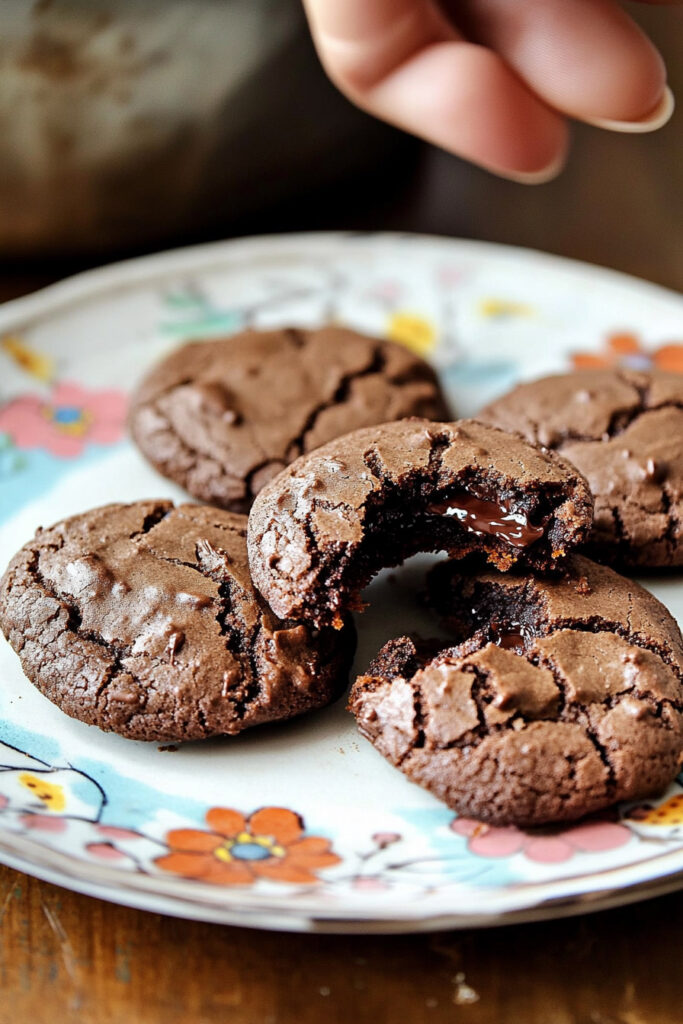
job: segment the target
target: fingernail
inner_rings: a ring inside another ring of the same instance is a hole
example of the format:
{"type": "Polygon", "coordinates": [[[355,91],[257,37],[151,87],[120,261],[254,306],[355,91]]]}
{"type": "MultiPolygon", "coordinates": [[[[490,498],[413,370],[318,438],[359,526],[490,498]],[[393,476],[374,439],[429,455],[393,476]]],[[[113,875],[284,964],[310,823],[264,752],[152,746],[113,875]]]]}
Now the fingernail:
{"type": "Polygon", "coordinates": [[[662,127],[670,120],[675,108],[675,101],[674,96],[670,88],[666,86],[660,101],[652,112],[645,117],[635,121],[624,121],[596,118],[582,118],[586,123],[606,130],[625,133],[644,133],[656,131],[662,127]]]}
{"type": "Polygon", "coordinates": [[[567,154],[563,152],[544,168],[534,172],[522,172],[512,171],[508,169],[495,171],[499,175],[517,183],[529,185],[543,184],[555,179],[564,167],[566,160],[567,154]]]}

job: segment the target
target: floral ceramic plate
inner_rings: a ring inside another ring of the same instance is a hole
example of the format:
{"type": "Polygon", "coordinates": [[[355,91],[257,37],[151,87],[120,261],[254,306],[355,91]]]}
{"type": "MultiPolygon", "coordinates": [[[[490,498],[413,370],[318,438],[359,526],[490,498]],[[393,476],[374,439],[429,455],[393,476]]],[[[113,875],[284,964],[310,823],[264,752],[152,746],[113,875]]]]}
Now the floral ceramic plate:
{"type": "MultiPolygon", "coordinates": [[[[338,931],[410,930],[479,925],[575,912],[633,900],[683,885],[683,783],[677,782],[652,805],[619,807],[610,815],[567,828],[531,832],[484,826],[455,814],[396,772],[358,734],[342,703],[302,719],[224,740],[168,747],[123,740],[67,718],[28,684],[11,649],[0,639],[0,857],[6,863],[59,884],[114,901],[183,916],[272,928],[338,931]],[[216,859],[229,866],[215,885],[202,880],[216,859]]],[[[470,414],[517,379],[577,365],[659,365],[683,371],[682,299],[643,282],[531,252],[469,242],[395,235],[294,236],[238,241],[180,251],[91,272],[0,308],[0,563],[4,564],[37,526],[106,502],[183,494],[145,464],[123,432],[127,392],[150,363],[185,338],[233,333],[246,325],[317,324],[333,320],[392,338],[434,361],[459,413],[470,414]]],[[[420,627],[411,594],[428,560],[422,557],[396,572],[382,574],[370,587],[371,608],[361,621],[358,667],[365,666],[380,644],[406,627],[420,627]]],[[[646,582],[680,619],[683,615],[683,582],[674,576],[646,582]]]]}

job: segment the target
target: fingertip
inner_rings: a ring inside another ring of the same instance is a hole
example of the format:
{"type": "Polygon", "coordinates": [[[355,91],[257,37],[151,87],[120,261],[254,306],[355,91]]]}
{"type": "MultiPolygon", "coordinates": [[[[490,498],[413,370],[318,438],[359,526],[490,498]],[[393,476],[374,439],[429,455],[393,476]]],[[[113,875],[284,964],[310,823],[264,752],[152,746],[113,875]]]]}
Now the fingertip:
{"type": "Polygon", "coordinates": [[[367,109],[449,151],[478,164],[491,172],[525,183],[539,183],[557,175],[565,162],[568,148],[568,127],[564,117],[540,101],[510,69],[498,54],[475,43],[439,43],[424,50],[382,82],[368,98],[367,109]]]}
{"type": "Polygon", "coordinates": [[[634,123],[646,120],[662,100],[666,84],[666,69],[662,56],[641,28],[612,0],[539,0],[511,5],[508,0],[460,0],[469,19],[466,23],[479,41],[499,53],[534,92],[552,107],[571,117],[592,122],[634,123]]]}
{"type": "Polygon", "coordinates": [[[614,47],[611,65],[611,82],[604,85],[604,97],[596,96],[596,114],[598,114],[597,106],[601,105],[604,112],[603,119],[627,123],[635,123],[644,119],[662,103],[667,85],[667,71],[663,58],[653,43],[635,23],[631,22],[632,30],[627,43],[627,33],[623,34],[621,48],[614,47]]]}
{"type": "Polygon", "coordinates": [[[546,184],[555,180],[562,172],[566,166],[568,155],[568,145],[546,166],[536,171],[522,172],[499,169],[492,172],[515,183],[532,186],[546,184]]]}
{"type": "Polygon", "coordinates": [[[589,117],[584,118],[585,122],[594,126],[606,130],[624,133],[648,133],[656,131],[665,126],[671,118],[675,109],[675,98],[670,88],[665,86],[663,94],[653,110],[648,115],[637,120],[625,121],[613,119],[589,117]]]}

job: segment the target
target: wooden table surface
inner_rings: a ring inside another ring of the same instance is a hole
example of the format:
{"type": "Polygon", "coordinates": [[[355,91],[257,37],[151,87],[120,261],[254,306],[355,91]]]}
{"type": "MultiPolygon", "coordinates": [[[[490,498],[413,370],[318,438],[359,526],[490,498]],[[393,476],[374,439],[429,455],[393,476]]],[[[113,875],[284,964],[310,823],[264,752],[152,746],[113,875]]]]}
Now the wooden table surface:
{"type": "MultiPolygon", "coordinates": [[[[0,866],[0,1024],[121,1024],[229,1021],[233,1024],[306,1024],[310,1022],[466,1022],[472,1024],[676,1024],[683,1019],[683,892],[618,910],[561,921],[459,933],[396,937],[341,937],[268,933],[177,920],[109,904],[62,890],[0,866]]],[[[572,161],[561,180],[541,188],[527,189],[495,180],[440,153],[426,152],[410,182],[397,190],[368,191],[367,203],[359,205],[357,192],[317,198],[314,202],[283,207],[241,227],[246,231],[328,227],[391,228],[464,235],[526,245],[616,267],[679,289],[683,288],[682,115],[678,114],[666,129],[654,137],[614,136],[578,127],[572,161]]],[[[674,90],[683,96],[682,11],[652,9],[642,14],[668,58],[674,90]]],[[[72,265],[0,265],[0,300],[26,292],[73,269],[72,265]]]]}

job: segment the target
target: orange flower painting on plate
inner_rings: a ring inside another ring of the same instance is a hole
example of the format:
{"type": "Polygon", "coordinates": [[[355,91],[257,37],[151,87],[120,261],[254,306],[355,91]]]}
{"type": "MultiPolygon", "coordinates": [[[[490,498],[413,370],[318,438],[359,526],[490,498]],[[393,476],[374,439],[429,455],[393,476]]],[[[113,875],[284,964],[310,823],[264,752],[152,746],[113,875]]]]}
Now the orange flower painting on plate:
{"type": "Polygon", "coordinates": [[[572,355],[572,364],[575,369],[594,369],[613,368],[636,369],[640,370],[657,369],[673,372],[683,373],[683,343],[671,342],[652,349],[643,347],[638,337],[631,333],[622,332],[610,334],[601,352],[577,352],[572,355]]]}
{"type": "Polygon", "coordinates": [[[294,884],[312,884],[320,881],[316,873],[319,869],[338,865],[342,860],[332,851],[330,841],[321,837],[304,835],[304,826],[301,817],[289,809],[273,807],[261,808],[248,817],[233,809],[214,807],[207,812],[206,821],[210,830],[178,829],[168,832],[166,839],[170,852],[154,861],[158,867],[173,874],[217,885],[248,886],[261,879],[294,884]]]}

